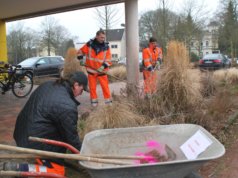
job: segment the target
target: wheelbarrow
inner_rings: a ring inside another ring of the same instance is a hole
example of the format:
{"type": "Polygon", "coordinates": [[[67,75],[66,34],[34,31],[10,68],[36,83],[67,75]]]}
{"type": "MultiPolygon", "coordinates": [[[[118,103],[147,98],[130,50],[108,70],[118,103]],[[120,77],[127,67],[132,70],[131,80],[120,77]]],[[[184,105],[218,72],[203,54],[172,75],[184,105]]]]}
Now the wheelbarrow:
{"type": "MultiPolygon", "coordinates": [[[[144,156],[136,156],[114,155],[104,155],[100,154],[88,155],[83,155],[74,147],[73,146],[63,142],[52,140],[40,138],[33,137],[29,137],[29,140],[37,142],[40,142],[57,146],[64,147],[71,151],[71,152],[75,154],[68,154],[58,153],[46,151],[32,149],[13,146],[0,144],[0,150],[4,150],[13,151],[21,153],[28,153],[26,154],[8,154],[0,155],[0,159],[26,159],[47,158],[57,158],[75,160],[82,160],[86,161],[103,163],[110,164],[123,165],[127,165],[131,163],[124,161],[120,161],[121,159],[132,160],[136,160],[144,158],[144,156]],[[111,160],[113,159],[111,158],[115,159],[117,160],[111,160]]],[[[6,171],[0,171],[0,177],[3,176],[29,177],[44,177],[51,178],[49,177],[56,178],[66,178],[66,177],[56,174],[52,173],[36,172],[26,172],[6,171]]]]}
{"type": "Polygon", "coordinates": [[[158,178],[183,178],[190,173],[199,169],[202,165],[208,161],[216,159],[224,155],[225,151],[224,147],[220,142],[201,126],[190,124],[177,124],[175,125],[164,125],[129,128],[107,129],[94,131],[87,134],[85,137],[82,145],[81,154],[85,155],[96,154],[123,155],[132,155],[139,150],[140,151],[146,150],[145,142],[149,140],[155,140],[170,147],[176,155],[176,159],[163,162],[159,162],[151,164],[133,164],[133,160],[130,165],[119,165],[80,161],[80,165],[87,169],[92,178],[158,178]],[[198,131],[200,131],[211,141],[211,145],[201,153],[200,153],[196,159],[190,160],[186,158],[184,152],[179,148],[193,135],[198,131]]]}

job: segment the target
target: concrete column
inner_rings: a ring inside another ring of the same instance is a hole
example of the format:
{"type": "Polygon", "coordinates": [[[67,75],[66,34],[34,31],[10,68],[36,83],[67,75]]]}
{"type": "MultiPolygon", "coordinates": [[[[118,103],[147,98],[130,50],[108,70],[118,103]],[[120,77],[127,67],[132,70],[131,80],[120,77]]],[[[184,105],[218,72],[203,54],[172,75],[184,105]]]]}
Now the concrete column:
{"type": "Polygon", "coordinates": [[[138,21],[138,0],[125,0],[125,16],[126,27],[125,25],[126,33],[126,45],[127,65],[127,76],[128,85],[129,87],[131,84],[135,85],[133,86],[138,85],[139,81],[139,59],[138,61],[139,55],[139,40],[138,21]]]}
{"type": "Polygon", "coordinates": [[[0,20],[0,64],[1,66],[1,62],[5,62],[6,64],[7,60],[7,47],[6,32],[6,26],[5,22],[0,20]]]}

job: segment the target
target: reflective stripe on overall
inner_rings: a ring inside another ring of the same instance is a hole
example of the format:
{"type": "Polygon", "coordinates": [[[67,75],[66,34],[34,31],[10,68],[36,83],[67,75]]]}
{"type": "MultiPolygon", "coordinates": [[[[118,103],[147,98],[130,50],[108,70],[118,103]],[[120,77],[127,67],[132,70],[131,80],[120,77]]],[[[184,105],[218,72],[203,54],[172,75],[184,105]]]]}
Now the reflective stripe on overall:
{"type": "Polygon", "coordinates": [[[20,164],[20,171],[26,172],[30,172],[45,173],[52,173],[64,176],[65,174],[65,167],[56,163],[47,161],[47,167],[44,163],[44,160],[38,159],[36,159],[37,164],[20,164]]]}
{"type": "Polygon", "coordinates": [[[93,68],[87,67],[86,68],[88,72],[88,77],[90,93],[91,102],[96,104],[98,101],[97,99],[98,97],[96,92],[97,80],[99,80],[103,93],[105,101],[105,104],[109,99],[111,102],[111,95],[109,87],[108,77],[106,74],[102,74],[97,71],[97,69],[104,63],[108,64],[109,67],[109,63],[106,63],[110,60],[108,59],[106,59],[106,52],[108,51],[103,51],[103,59],[95,58],[94,59],[91,55],[92,53],[92,49],[90,46],[88,55],[86,59],[90,61],[89,62],[87,66],[91,66],[92,62],[96,63],[94,62],[101,64],[99,65],[95,65],[97,64],[93,65],[98,68],[93,68]]]}
{"type": "MultiPolygon", "coordinates": [[[[143,59],[146,64],[144,70],[143,69],[144,86],[144,93],[147,94],[151,94],[155,92],[157,87],[157,81],[158,75],[157,71],[152,72],[147,70],[150,67],[154,67],[155,63],[156,65],[156,60],[154,60],[152,59],[152,55],[150,50],[151,49],[147,48],[142,52],[147,52],[149,54],[149,58],[143,59]]],[[[147,54],[146,56],[148,57],[147,54]]],[[[155,58],[157,57],[156,55],[155,58]]]]}

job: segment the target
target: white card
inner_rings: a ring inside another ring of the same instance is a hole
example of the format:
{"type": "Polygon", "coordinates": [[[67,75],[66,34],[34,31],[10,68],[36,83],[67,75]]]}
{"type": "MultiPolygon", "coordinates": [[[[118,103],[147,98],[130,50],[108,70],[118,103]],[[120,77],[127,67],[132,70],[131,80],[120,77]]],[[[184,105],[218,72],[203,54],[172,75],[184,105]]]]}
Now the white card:
{"type": "Polygon", "coordinates": [[[212,143],[212,141],[200,130],[198,130],[194,135],[187,140],[184,144],[180,146],[180,148],[183,152],[187,158],[189,160],[193,160],[197,158],[199,154],[205,151],[212,143]]]}

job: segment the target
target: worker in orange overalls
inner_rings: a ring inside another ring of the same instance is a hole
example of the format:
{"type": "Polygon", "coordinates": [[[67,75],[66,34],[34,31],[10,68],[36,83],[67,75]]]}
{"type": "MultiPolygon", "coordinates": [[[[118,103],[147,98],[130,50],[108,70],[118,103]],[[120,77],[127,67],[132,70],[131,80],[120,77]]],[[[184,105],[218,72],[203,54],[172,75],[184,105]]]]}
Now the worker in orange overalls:
{"type": "Polygon", "coordinates": [[[112,102],[108,79],[106,72],[109,70],[109,66],[111,66],[111,53],[109,45],[105,40],[105,32],[101,30],[100,30],[96,33],[96,37],[87,42],[78,52],[78,58],[81,62],[81,64],[85,66],[88,74],[89,88],[90,92],[91,104],[95,108],[98,104],[98,97],[96,91],[97,80],[99,80],[100,85],[101,85],[105,101],[105,104],[111,104],[112,102]],[[86,60],[85,65],[83,62],[83,55],[86,55],[86,60]]]}
{"type": "Polygon", "coordinates": [[[162,61],[162,49],[157,46],[157,41],[155,38],[151,37],[149,40],[149,45],[148,47],[143,49],[143,63],[144,69],[143,67],[144,86],[144,90],[145,96],[149,97],[156,91],[157,81],[158,76],[157,75],[156,69],[159,69],[159,67],[162,61]]]}

